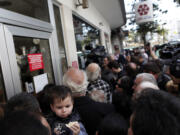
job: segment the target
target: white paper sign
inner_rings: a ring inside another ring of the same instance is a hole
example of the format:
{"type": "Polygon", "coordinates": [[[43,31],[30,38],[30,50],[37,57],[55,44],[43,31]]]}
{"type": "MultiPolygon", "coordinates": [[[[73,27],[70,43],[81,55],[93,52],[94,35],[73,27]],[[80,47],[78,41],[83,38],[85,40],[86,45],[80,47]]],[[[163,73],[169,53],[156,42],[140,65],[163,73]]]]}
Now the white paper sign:
{"type": "Polygon", "coordinates": [[[147,22],[153,21],[153,5],[151,1],[143,1],[145,2],[141,2],[135,5],[136,22],[138,24],[142,23],[147,22]]]}
{"type": "Polygon", "coordinates": [[[44,86],[48,84],[48,80],[47,73],[46,73],[36,76],[33,77],[34,84],[35,88],[35,92],[38,93],[43,90],[44,86]]]}
{"type": "Polygon", "coordinates": [[[31,83],[25,82],[26,89],[28,93],[30,93],[34,92],[34,90],[33,83],[31,83]]]}

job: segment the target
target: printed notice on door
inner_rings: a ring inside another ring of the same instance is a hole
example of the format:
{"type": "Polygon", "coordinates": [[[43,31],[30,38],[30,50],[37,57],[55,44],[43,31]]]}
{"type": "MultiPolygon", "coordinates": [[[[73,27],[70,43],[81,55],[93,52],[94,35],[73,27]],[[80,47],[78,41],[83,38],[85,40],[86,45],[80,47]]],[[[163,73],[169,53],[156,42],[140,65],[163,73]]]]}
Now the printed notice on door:
{"type": "Polygon", "coordinates": [[[47,73],[46,73],[36,76],[33,77],[34,84],[35,88],[35,92],[38,93],[43,90],[44,86],[48,84],[48,80],[47,73]]]}
{"type": "Polygon", "coordinates": [[[43,61],[43,57],[41,53],[38,53],[34,54],[28,54],[28,59],[29,67],[30,71],[34,71],[37,70],[45,68],[44,67],[43,61]]]}

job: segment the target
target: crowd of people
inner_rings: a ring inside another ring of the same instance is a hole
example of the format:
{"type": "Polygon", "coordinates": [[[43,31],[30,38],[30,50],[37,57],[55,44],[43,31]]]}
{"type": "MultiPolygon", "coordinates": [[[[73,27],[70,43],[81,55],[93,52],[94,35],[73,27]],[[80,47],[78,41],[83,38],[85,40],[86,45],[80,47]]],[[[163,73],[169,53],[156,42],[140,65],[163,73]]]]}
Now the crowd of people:
{"type": "Polygon", "coordinates": [[[10,98],[7,103],[0,106],[0,131],[1,135],[74,135],[163,135],[180,135],[180,101],[179,97],[180,91],[180,55],[178,54],[169,62],[156,56],[150,45],[146,49],[135,50],[131,53],[121,54],[119,48],[115,48],[115,55],[105,55],[102,63],[92,62],[87,65],[86,70],[82,70],[75,68],[69,68],[63,77],[63,85],[47,84],[41,92],[35,95],[24,92],[16,95],[10,98]]]}

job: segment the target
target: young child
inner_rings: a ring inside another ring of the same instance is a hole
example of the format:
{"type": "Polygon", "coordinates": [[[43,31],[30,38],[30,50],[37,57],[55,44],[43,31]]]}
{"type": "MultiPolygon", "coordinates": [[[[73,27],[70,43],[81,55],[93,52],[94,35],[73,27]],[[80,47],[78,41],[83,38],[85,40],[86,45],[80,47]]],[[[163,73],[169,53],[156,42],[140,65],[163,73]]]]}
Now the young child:
{"type": "Polygon", "coordinates": [[[52,89],[50,94],[49,92],[49,97],[50,107],[52,112],[47,116],[47,119],[51,127],[52,133],[52,135],[87,135],[86,131],[83,125],[80,121],[80,118],[78,113],[73,108],[73,101],[72,94],[71,90],[67,87],[60,85],[62,86],[56,86],[49,89],[52,89]]]}

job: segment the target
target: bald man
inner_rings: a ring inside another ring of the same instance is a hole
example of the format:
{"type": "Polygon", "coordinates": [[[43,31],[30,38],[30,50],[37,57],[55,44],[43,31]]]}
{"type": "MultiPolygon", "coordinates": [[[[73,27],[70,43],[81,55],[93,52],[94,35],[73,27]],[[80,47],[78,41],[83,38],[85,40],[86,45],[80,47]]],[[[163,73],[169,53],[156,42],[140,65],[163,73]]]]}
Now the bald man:
{"type": "Polygon", "coordinates": [[[91,65],[90,63],[86,69],[86,73],[88,78],[89,83],[88,88],[87,87],[89,94],[91,91],[98,90],[103,91],[105,96],[105,102],[111,103],[111,89],[108,83],[101,79],[101,69],[99,65],[95,63],[91,63],[91,65]]]}
{"type": "Polygon", "coordinates": [[[114,108],[115,107],[111,104],[97,102],[91,99],[90,97],[86,96],[87,84],[88,86],[87,78],[85,72],[81,70],[73,68],[71,68],[64,74],[63,79],[63,84],[71,89],[74,99],[74,108],[76,108],[80,115],[82,119],[82,121],[87,131],[88,135],[95,135],[95,133],[100,122],[105,116],[115,111],[114,108]]]}

